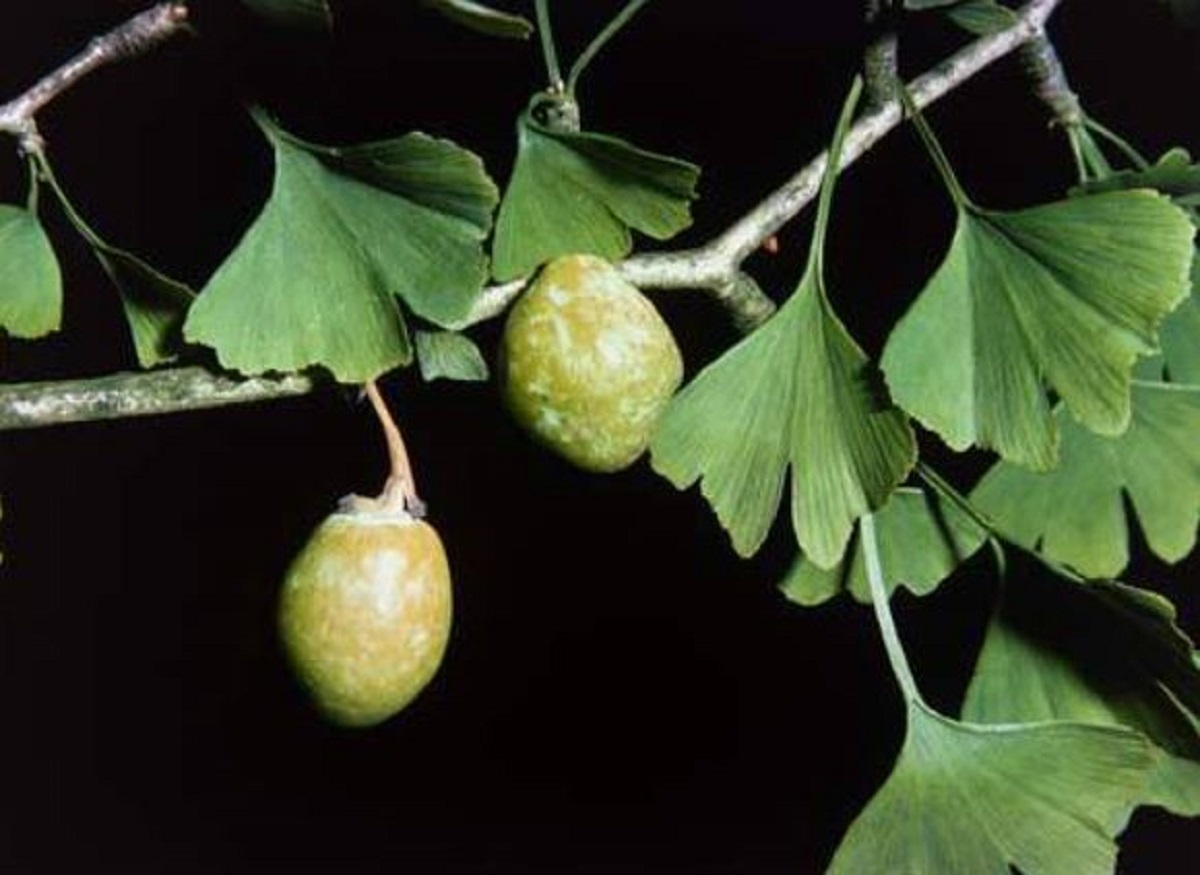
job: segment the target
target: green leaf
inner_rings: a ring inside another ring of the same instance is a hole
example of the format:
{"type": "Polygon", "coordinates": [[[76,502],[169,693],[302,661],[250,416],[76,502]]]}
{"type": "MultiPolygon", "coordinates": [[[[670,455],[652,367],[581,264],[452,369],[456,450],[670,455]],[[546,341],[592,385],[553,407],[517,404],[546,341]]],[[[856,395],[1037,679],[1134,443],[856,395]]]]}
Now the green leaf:
{"type": "Polygon", "coordinates": [[[855,521],[864,513],[880,506],[907,474],[915,460],[915,440],[903,415],[889,405],[873,382],[868,360],[830,308],[819,280],[811,271],[775,316],[698,375],[667,407],[651,444],[653,467],[681,490],[702,479],[702,490],[730,535],[737,553],[749,557],[760,547],[778,510],[789,463],[792,469],[792,520],[799,546],[815,564],[827,568],[839,562],[855,521]]]}
{"type": "Polygon", "coordinates": [[[892,774],[851,826],[829,867],[830,875],[961,873],[1007,875],[1014,866],[1027,875],[1096,875],[1113,871],[1117,850],[1112,838],[1126,819],[1155,759],[1142,735],[1116,727],[1063,723],[983,725],[951,721],[915,701],[909,707],[906,739],[892,774]]]}
{"type": "Polygon", "coordinates": [[[134,343],[139,363],[144,369],[167,363],[177,358],[184,343],[182,330],[188,309],[196,296],[190,287],[165,275],[133,254],[95,238],[91,242],[94,253],[118,291],[134,343]]]}
{"type": "Polygon", "coordinates": [[[1199,674],[1188,662],[1192,645],[1175,624],[1174,610],[1166,600],[1107,583],[1102,591],[1119,610],[1105,610],[1088,585],[1015,579],[1007,584],[1001,606],[990,625],[964,702],[963,719],[986,723],[1061,720],[1130,727],[1144,733],[1157,747],[1157,763],[1139,803],[1159,805],[1179,814],[1200,816],[1200,742],[1195,715],[1187,711],[1161,678],[1160,659],[1146,653],[1148,644],[1172,654],[1180,671],[1199,674]]]}
{"type": "Polygon", "coordinates": [[[1036,469],[1050,468],[1056,459],[1057,433],[1042,382],[1060,396],[1073,416],[1093,431],[1117,435],[1128,426],[1130,371],[1135,358],[1155,351],[1158,325],[1186,295],[1194,229],[1183,212],[1161,196],[1144,190],[1092,195],[1009,213],[985,211],[967,204],[960,207],[955,235],[946,258],[890,337],[881,362],[894,400],[960,451],[974,444],[996,449],[1005,459],[1036,469]]]}
{"type": "Polygon", "coordinates": [[[485,35],[519,39],[527,39],[533,31],[533,25],[526,19],[520,16],[500,11],[471,0],[421,0],[424,4],[437,11],[447,18],[485,35]]]}
{"type": "Polygon", "coordinates": [[[993,0],[964,0],[946,11],[947,18],[970,33],[981,36],[1002,31],[1017,23],[1018,19],[1014,11],[993,0]]]}
{"type": "Polygon", "coordinates": [[[972,500],[990,517],[1007,538],[1073,567],[1086,577],[1110,577],[1121,573],[1129,559],[1124,495],[1128,495],[1151,550],[1167,562],[1179,561],[1194,548],[1200,513],[1200,410],[1200,387],[1134,382],[1133,417],[1129,429],[1120,437],[1108,438],[1091,433],[1057,411],[1062,443],[1058,468],[1039,474],[1002,461],[987,473],[972,494],[972,500]]]}
{"type": "Polygon", "coordinates": [[[415,335],[417,356],[421,374],[424,380],[431,381],[441,378],[464,381],[486,381],[490,373],[487,364],[475,343],[467,336],[454,332],[435,332],[417,331],[415,335]]]}
{"type": "Polygon", "coordinates": [[[1169,315],[1161,327],[1160,339],[1167,378],[1173,382],[1200,385],[1200,298],[1197,291],[1200,287],[1200,258],[1197,258],[1193,272],[1193,291],[1178,308],[1169,315]]]}
{"type": "Polygon", "coordinates": [[[411,352],[394,295],[399,295],[414,312],[441,325],[464,317],[477,298],[486,275],[482,244],[496,194],[476,157],[448,142],[413,133],[395,140],[337,149],[307,144],[259,118],[275,152],[275,181],[270,199],[235,250],[215,273],[191,310],[185,329],[188,339],[214,347],[223,365],[243,372],[294,371],[319,364],[343,382],[363,382],[410,360],[411,352]]]}
{"type": "MultiPolygon", "coordinates": [[[[916,457],[915,439],[905,417],[887,402],[868,360],[832,310],[825,292],[822,267],[824,242],[835,175],[831,170],[824,182],[808,266],[795,292],[771,319],[707,367],[668,404],[651,442],[652,466],[681,490],[698,481],[740,555],[752,555],[761,545],[778,510],[789,465],[792,471],[791,517],[799,546],[814,563],[828,569],[840,560],[856,519],[881,505],[912,468],[916,457]]],[[[830,154],[837,156],[861,85],[857,81],[842,115],[830,154]]]]}
{"type": "Polygon", "coordinates": [[[326,0],[242,0],[246,5],[256,13],[276,25],[286,27],[308,29],[327,29],[332,26],[332,14],[326,0]]]}
{"type": "Polygon", "coordinates": [[[1145,169],[1124,170],[1112,173],[1102,178],[1089,181],[1075,188],[1072,193],[1092,193],[1136,189],[1154,189],[1174,199],[1187,201],[1200,195],[1200,164],[1194,164],[1188,151],[1182,148],[1173,148],[1161,156],[1155,164],[1145,169]]]}
{"type": "Polygon", "coordinates": [[[134,254],[109,243],[96,232],[77,210],[43,159],[42,169],[58,199],[68,220],[88,245],[118,292],[140,366],[146,368],[168,363],[177,358],[183,346],[182,328],[188,309],[196,296],[190,287],[167,276],[134,254]]]}
{"type": "Polygon", "coordinates": [[[530,109],[518,121],[518,151],[512,175],[499,210],[493,247],[493,275],[503,281],[529,275],[540,264],[564,254],[592,254],[614,263],[628,254],[632,246],[631,229],[663,241],[691,224],[690,202],[694,197],[700,169],[687,162],[643,150],[613,137],[597,133],[556,131],[536,122],[530,109]]]}
{"type": "Polygon", "coordinates": [[[31,211],[7,204],[0,204],[0,327],[15,337],[35,338],[44,336],[60,328],[62,311],[62,282],[60,270],[54,251],[37,216],[31,211]]]}
{"type": "MultiPolygon", "coordinates": [[[[901,584],[918,596],[928,595],[961,564],[974,554],[984,542],[987,533],[956,505],[922,489],[900,487],[875,514],[882,571],[889,593],[901,584]]],[[[819,604],[847,589],[861,603],[869,604],[871,600],[866,573],[862,544],[856,546],[850,557],[830,569],[822,569],[802,556],[797,559],[781,586],[784,593],[791,600],[806,606],[819,604]]]]}

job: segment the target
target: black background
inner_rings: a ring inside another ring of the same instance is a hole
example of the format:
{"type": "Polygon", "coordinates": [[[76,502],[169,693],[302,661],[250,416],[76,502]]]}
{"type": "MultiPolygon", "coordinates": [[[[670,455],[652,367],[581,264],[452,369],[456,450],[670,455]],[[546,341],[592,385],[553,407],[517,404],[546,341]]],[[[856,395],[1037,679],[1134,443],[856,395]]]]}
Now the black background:
{"type": "MultiPolygon", "coordinates": [[[[849,822],[885,777],[900,739],[900,705],[868,610],[841,601],[809,611],[787,603],[774,588],[791,555],[783,526],[756,561],[739,562],[698,496],[678,494],[644,465],[614,477],[583,475],[526,441],[502,413],[491,385],[424,385],[408,372],[386,380],[455,574],[457,618],[450,652],[436,681],[403,715],[372,731],[342,732],[319,722],[290,678],[273,637],[274,594],[290,557],[340,494],[377,489],[385,459],[370,413],[340,389],[250,408],[0,435],[4,565],[0,581],[0,869],[15,873],[102,872],[759,873],[820,871],[849,822]]],[[[316,140],[351,141],[419,128],[475,148],[501,183],[511,162],[513,118],[544,78],[535,46],[474,37],[402,0],[339,0],[334,37],[283,37],[262,26],[232,0],[195,3],[198,36],[90,77],[40,118],[60,179],[105,235],[199,286],[253,217],[269,187],[269,153],[241,108],[260,101],[296,132],[316,140]]],[[[822,147],[855,66],[861,35],[856,3],[659,3],[651,4],[583,79],[584,124],[699,163],[706,169],[688,243],[708,239],[822,147]]],[[[863,344],[874,352],[945,246],[952,212],[911,132],[901,132],[846,174],[835,207],[829,266],[833,302],[863,344]]],[[[1064,3],[1053,33],[1093,114],[1155,154],[1176,142],[1200,150],[1200,41],[1146,0],[1064,3]]],[[[967,187],[981,203],[1007,208],[1057,196],[1070,180],[1069,154],[1010,61],[988,71],[930,113],[967,187]]],[[[6,342],[0,372],[6,381],[97,375],[133,366],[113,291],[55,210],[45,210],[68,281],[64,331],[40,344],[6,342]]],[[[995,583],[980,561],[931,599],[899,599],[899,618],[925,691],[949,710],[960,698],[995,583]]],[[[141,3],[50,0],[0,11],[0,99],[16,94],[95,34],[142,7],[141,3]]],[[[1122,872],[1173,872],[1200,850],[1195,824],[1140,811],[1123,845],[1122,872]]],[[[691,372],[735,339],[726,317],[701,295],[668,291],[654,296],[677,330],[691,372]]],[[[751,267],[778,299],[800,276],[811,218],[786,228],[778,256],[757,255],[751,267]]],[[[1200,631],[1195,560],[1172,569],[1139,559],[1135,576],[1175,596],[1190,631],[1200,631]]],[[[558,3],[561,52],[569,59],[618,2],[558,3]]],[[[906,37],[906,67],[921,70],[964,38],[932,24],[906,37]]],[[[0,201],[23,199],[21,165],[12,149],[0,157],[0,201]]],[[[965,486],[981,470],[978,458],[949,467],[965,486]]],[[[474,332],[485,349],[494,349],[498,325],[474,332]]]]}

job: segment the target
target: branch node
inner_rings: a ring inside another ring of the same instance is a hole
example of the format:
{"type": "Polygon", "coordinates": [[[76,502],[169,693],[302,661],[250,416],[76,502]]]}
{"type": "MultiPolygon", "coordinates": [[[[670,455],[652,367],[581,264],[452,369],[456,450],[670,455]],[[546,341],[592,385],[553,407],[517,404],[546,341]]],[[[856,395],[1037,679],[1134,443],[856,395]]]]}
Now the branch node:
{"type": "Polygon", "coordinates": [[[1043,28],[1038,28],[1035,34],[1020,48],[1020,58],[1027,74],[1032,81],[1035,94],[1052,112],[1052,124],[1068,129],[1083,125],[1086,117],[1077,94],[1071,89],[1065,70],[1054,46],[1043,28]]]}

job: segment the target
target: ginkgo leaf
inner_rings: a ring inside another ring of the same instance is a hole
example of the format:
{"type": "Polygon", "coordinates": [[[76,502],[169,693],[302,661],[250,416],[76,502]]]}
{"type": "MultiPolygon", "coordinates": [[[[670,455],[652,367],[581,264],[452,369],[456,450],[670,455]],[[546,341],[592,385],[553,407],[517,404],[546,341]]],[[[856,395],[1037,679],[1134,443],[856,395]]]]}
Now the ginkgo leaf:
{"type": "Polygon", "coordinates": [[[472,0],[421,0],[425,5],[434,9],[447,18],[485,35],[521,39],[527,39],[533,31],[533,25],[526,19],[520,16],[498,10],[472,0]]]}
{"type": "Polygon", "coordinates": [[[62,280],[58,262],[50,242],[38,218],[32,211],[6,204],[0,204],[0,327],[15,337],[26,338],[41,337],[60,328],[62,309],[62,280]]]}
{"type": "Polygon", "coordinates": [[[963,706],[963,719],[984,723],[1065,720],[1132,727],[1147,736],[1158,748],[1155,768],[1139,802],[1161,806],[1181,815],[1200,815],[1200,725],[1162,681],[1154,658],[1146,659],[1147,635],[1157,648],[1172,652],[1180,670],[1200,675],[1188,662],[1191,644],[1175,624],[1174,609],[1161,597],[1141,593],[1131,599],[1131,588],[1105,584],[1105,594],[1123,608],[1119,611],[1100,610],[1089,587],[1059,580],[1053,582],[1011,579],[989,628],[963,706]]]}
{"type": "MultiPolygon", "coordinates": [[[[887,402],[865,355],[830,308],[823,282],[823,248],[835,174],[831,171],[825,179],[808,266],[795,292],[765,324],[705,368],[666,408],[651,442],[652,466],[681,490],[700,480],[701,488],[741,556],[751,555],[760,547],[778,510],[789,465],[791,469],[791,516],[799,546],[816,565],[828,568],[839,562],[857,518],[881,505],[912,468],[916,455],[915,439],[906,418],[887,402]]],[[[830,153],[836,157],[860,87],[857,81],[842,116],[830,153]]]]}
{"type": "Polygon", "coordinates": [[[183,347],[182,327],[188,310],[196,295],[189,286],[166,275],[132,253],[110,244],[86,221],[67,195],[46,163],[43,168],[67,219],[88,245],[118,292],[140,366],[148,368],[167,363],[177,358],[183,347]]]}
{"type": "Polygon", "coordinates": [[[513,172],[499,209],[493,246],[493,275],[503,281],[525,276],[546,261],[563,254],[589,254],[617,262],[631,251],[631,228],[658,240],[669,238],[691,224],[690,201],[694,199],[700,169],[685,161],[645,151],[614,137],[596,133],[555,131],[537,122],[531,109],[518,121],[518,150],[513,172]]]}
{"type": "Polygon", "coordinates": [[[996,0],[963,0],[946,10],[946,16],[953,22],[969,32],[978,35],[985,35],[1003,30],[1015,24],[1018,20],[1016,13],[996,0]]]}
{"type": "Polygon", "coordinates": [[[274,148],[276,168],[272,195],[237,247],[212,277],[191,310],[185,328],[187,339],[214,347],[223,365],[247,373],[298,370],[319,364],[343,382],[363,382],[410,360],[411,351],[394,295],[399,295],[414,312],[440,325],[463,317],[477,298],[487,273],[481,247],[496,194],[476,157],[452,144],[415,133],[395,140],[337,149],[306,144],[262,119],[258,120],[274,148]]]}
{"type": "Polygon", "coordinates": [[[1177,562],[1194,548],[1200,508],[1200,387],[1134,382],[1132,423],[1124,434],[1111,439],[1088,431],[1056,411],[1062,442],[1058,467],[1046,472],[1032,472],[1002,461],[987,473],[972,493],[974,504],[991,517],[1005,537],[1075,568],[1086,577],[1112,577],[1122,572],[1128,561],[1128,528],[1124,500],[1127,494],[1151,549],[1163,560],[1177,562]]]}
{"type": "Polygon", "coordinates": [[[916,702],[909,704],[906,740],[891,775],[851,826],[828,868],[831,875],[960,873],[1007,875],[1014,866],[1026,875],[1096,875],[1113,872],[1117,850],[1113,837],[1124,823],[1154,764],[1152,750],[1141,734],[1120,727],[1061,722],[991,725],[955,722],[916,702]]]}
{"type": "MultiPolygon", "coordinates": [[[[954,504],[922,489],[900,487],[875,514],[881,566],[889,593],[901,585],[920,597],[931,593],[984,543],[987,532],[954,504]]],[[[845,590],[863,604],[871,602],[862,545],[857,544],[849,557],[830,569],[823,569],[800,555],[781,584],[784,594],[793,601],[808,606],[819,604],[845,590]]]]}
{"type": "Polygon", "coordinates": [[[651,443],[652,466],[682,490],[698,480],[740,556],[752,555],[761,545],[778,510],[789,464],[792,468],[792,516],[798,544],[818,566],[830,567],[839,561],[856,519],[882,504],[915,462],[915,440],[904,416],[889,405],[872,381],[868,360],[829,307],[818,276],[809,271],[794,294],[767,323],[702,371],[667,407],[651,443]]]}
{"type": "Polygon", "coordinates": [[[139,364],[145,369],[177,359],[184,342],[182,331],[188,309],[196,296],[190,287],[167,276],[133,254],[98,239],[91,240],[94,253],[118,291],[130,330],[139,364]]]}
{"type": "Polygon", "coordinates": [[[1165,320],[1160,330],[1160,340],[1167,379],[1176,382],[1200,385],[1200,250],[1196,251],[1192,267],[1192,293],[1165,320]]]}
{"type": "Polygon", "coordinates": [[[478,348],[470,338],[458,332],[439,332],[417,331],[415,335],[418,364],[423,379],[429,382],[440,378],[463,381],[484,381],[488,379],[489,371],[487,364],[478,348]]]}
{"type": "Polygon", "coordinates": [[[881,362],[894,400],[959,451],[974,444],[995,449],[1007,460],[1043,471],[1054,466],[1058,437],[1043,383],[1061,398],[1072,415],[1092,431],[1119,435],[1129,424],[1130,371],[1137,356],[1155,352],[1159,322],[1187,295],[1194,229],[1184,212],[1156,193],[1138,190],[1090,195],[1010,213],[985,211],[963,202],[959,207],[957,228],[948,254],[917,300],[894,329],[881,362]]]}
{"type": "Polygon", "coordinates": [[[1190,204],[1200,195],[1200,164],[1194,163],[1187,150],[1176,147],[1164,153],[1155,164],[1145,168],[1117,171],[1103,177],[1083,183],[1074,191],[1091,193],[1135,189],[1155,189],[1181,203],[1190,204]]]}
{"type": "Polygon", "coordinates": [[[246,5],[259,15],[277,25],[302,28],[329,28],[332,23],[332,13],[326,0],[242,0],[246,5]]]}

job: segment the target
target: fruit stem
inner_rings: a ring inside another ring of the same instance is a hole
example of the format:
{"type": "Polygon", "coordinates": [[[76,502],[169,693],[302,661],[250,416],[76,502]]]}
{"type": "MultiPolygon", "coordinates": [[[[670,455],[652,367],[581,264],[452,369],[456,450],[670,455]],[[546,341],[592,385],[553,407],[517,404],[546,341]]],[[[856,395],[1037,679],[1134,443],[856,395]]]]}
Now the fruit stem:
{"type": "Polygon", "coordinates": [[[385,505],[397,505],[416,515],[421,515],[424,506],[417,494],[415,480],[402,434],[374,380],[368,380],[364,385],[364,391],[373,408],[385,437],[389,455],[390,471],[379,498],[385,505]]]}

